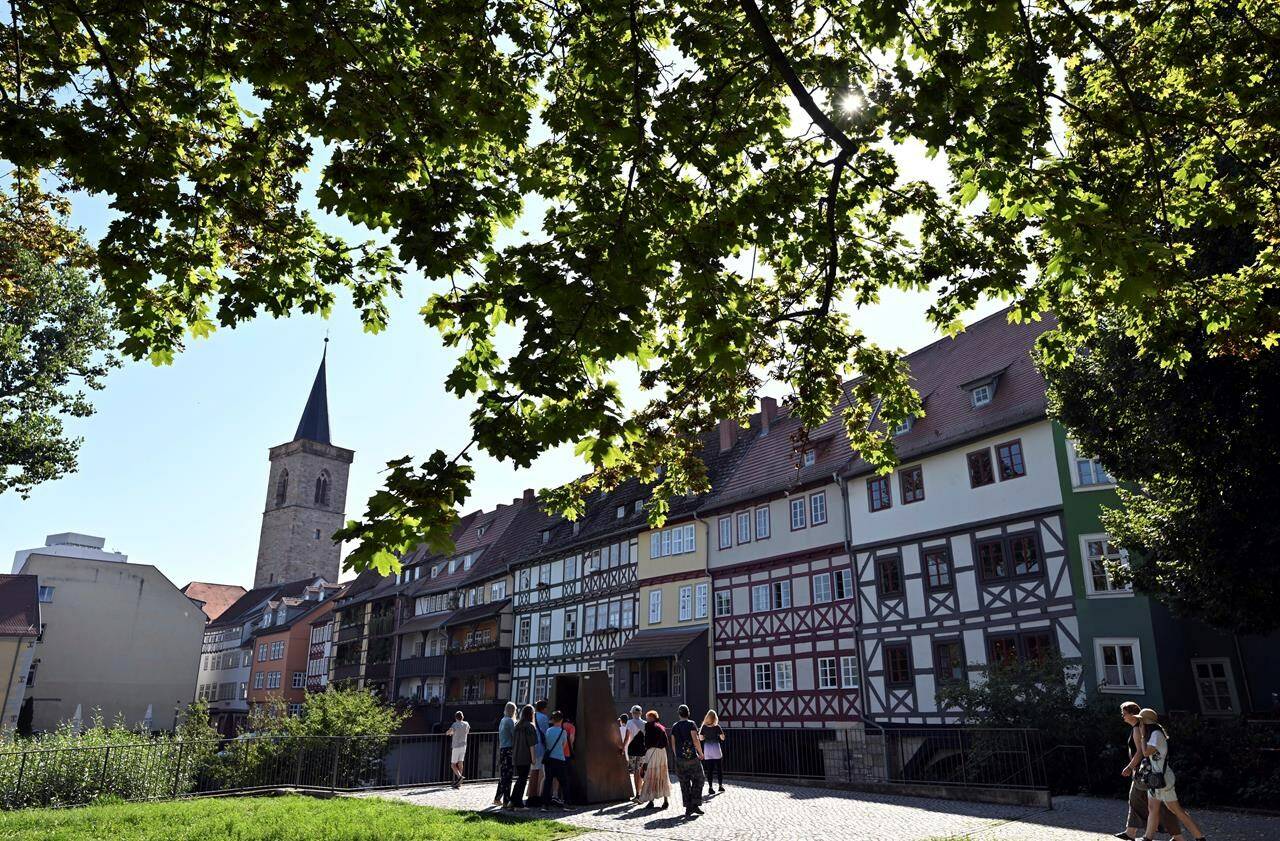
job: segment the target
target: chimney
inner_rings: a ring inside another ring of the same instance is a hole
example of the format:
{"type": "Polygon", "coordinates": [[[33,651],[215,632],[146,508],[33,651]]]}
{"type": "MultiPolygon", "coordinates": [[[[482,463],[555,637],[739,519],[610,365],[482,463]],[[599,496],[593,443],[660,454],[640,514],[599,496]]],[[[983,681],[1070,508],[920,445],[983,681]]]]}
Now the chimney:
{"type": "Polygon", "coordinates": [[[525,503],[532,503],[535,499],[535,493],[534,489],[528,488],[523,491],[523,496],[522,498],[525,503]]]}
{"type": "Polygon", "coordinates": [[[765,435],[769,432],[772,422],[777,414],[777,400],[772,397],[762,397],[760,400],[760,411],[761,435],[765,435]]]}
{"type": "Polygon", "coordinates": [[[720,452],[724,452],[732,448],[736,442],[738,429],[738,425],[736,421],[731,419],[723,419],[718,422],[719,438],[719,448],[720,452]]]}
{"type": "Polygon", "coordinates": [[[512,505],[520,505],[524,501],[523,497],[517,497],[512,499],[512,505]]]}

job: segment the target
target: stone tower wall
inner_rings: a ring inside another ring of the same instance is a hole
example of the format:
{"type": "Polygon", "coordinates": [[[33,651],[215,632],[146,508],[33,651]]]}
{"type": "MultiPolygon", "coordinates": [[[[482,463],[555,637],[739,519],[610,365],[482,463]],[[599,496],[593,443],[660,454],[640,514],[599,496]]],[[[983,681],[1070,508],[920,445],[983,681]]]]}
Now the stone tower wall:
{"type": "Polygon", "coordinates": [[[354,451],[306,440],[297,440],[272,448],[270,452],[270,468],[254,583],[254,587],[318,576],[337,582],[340,559],[340,546],[330,536],[344,524],[348,474],[354,451]],[[316,481],[322,470],[327,470],[330,477],[328,505],[317,505],[314,498],[316,481]],[[288,470],[288,486],[283,505],[276,504],[277,488],[281,474],[288,470]]]}

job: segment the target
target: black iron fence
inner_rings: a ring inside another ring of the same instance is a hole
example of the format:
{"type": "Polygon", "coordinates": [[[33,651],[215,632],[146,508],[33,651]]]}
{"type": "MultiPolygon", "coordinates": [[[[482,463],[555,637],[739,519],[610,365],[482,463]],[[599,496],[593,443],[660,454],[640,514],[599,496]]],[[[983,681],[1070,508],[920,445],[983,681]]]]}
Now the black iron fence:
{"type": "Polygon", "coordinates": [[[726,774],[767,778],[822,779],[832,783],[926,784],[950,786],[1046,790],[1049,786],[1039,731],[1027,729],[954,728],[856,728],[844,729],[773,728],[769,729],[726,729],[723,769],[726,774]]]}
{"type": "MultiPolygon", "coordinates": [[[[0,807],[10,809],[37,806],[65,806],[85,804],[105,795],[133,801],[282,787],[316,790],[345,791],[445,783],[454,779],[450,766],[451,743],[449,734],[357,737],[274,737],[240,738],[228,742],[210,741],[149,740],[92,747],[15,749],[0,751],[0,807]]],[[[471,733],[463,773],[472,780],[497,779],[497,733],[471,733]]]]}

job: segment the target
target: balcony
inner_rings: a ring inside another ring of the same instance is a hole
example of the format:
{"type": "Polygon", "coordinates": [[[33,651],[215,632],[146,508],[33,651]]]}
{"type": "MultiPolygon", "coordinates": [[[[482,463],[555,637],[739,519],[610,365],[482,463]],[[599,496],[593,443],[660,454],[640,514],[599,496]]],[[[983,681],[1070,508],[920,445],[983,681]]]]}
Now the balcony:
{"type": "Polygon", "coordinates": [[[499,647],[496,642],[479,646],[457,647],[450,650],[447,669],[451,672],[474,671],[509,671],[511,666],[511,649],[499,647]]]}
{"type": "Polygon", "coordinates": [[[333,675],[333,681],[336,682],[355,679],[360,677],[362,672],[362,665],[359,663],[351,663],[353,664],[335,665],[333,675]]]}
{"type": "Polygon", "coordinates": [[[378,663],[371,663],[366,665],[364,675],[366,681],[383,681],[389,679],[391,672],[391,665],[390,661],[378,663]]]}
{"type": "Polygon", "coordinates": [[[445,654],[406,658],[398,661],[396,667],[396,674],[398,678],[433,676],[440,676],[444,674],[444,668],[445,654]]]}
{"type": "Polygon", "coordinates": [[[341,626],[338,630],[336,638],[338,642],[348,641],[358,639],[364,636],[364,627],[363,623],[353,623],[355,624],[341,626]]]}

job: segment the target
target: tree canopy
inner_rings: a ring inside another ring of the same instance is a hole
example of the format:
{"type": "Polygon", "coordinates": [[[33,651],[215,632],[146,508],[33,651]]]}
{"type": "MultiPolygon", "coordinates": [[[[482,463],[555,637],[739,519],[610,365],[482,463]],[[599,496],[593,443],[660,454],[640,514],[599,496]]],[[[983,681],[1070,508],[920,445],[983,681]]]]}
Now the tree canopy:
{"type": "MultiPolygon", "coordinates": [[[[866,423],[873,412],[898,420],[920,408],[897,352],[866,341],[856,315],[886,287],[933,290],[932,319],[947,330],[983,294],[1013,299],[1018,319],[1055,311],[1061,325],[1042,345],[1050,363],[1063,364],[1108,308],[1141,353],[1176,371],[1190,359],[1182,327],[1203,326],[1209,354],[1246,359],[1275,344],[1280,328],[1276,299],[1280,17],[1273,0],[896,0],[714,0],[686,3],[663,0],[298,0],[13,0],[11,21],[0,26],[0,158],[110,200],[117,215],[98,248],[102,279],[126,329],[125,353],[166,361],[192,336],[266,313],[327,312],[346,288],[372,331],[384,326],[387,295],[419,297],[425,322],[463,352],[446,385],[475,399],[474,444],[520,466],[560,442],[576,441],[597,472],[552,497],[573,515],[586,492],[633,476],[655,484],[650,516],[660,521],[669,498],[704,483],[690,440],[712,417],[742,417],[763,377],[788,384],[798,416],[814,426],[833,411],[843,377],[858,372],[857,400],[846,418],[854,448],[887,468],[893,444],[866,423]],[[1206,270],[1196,244],[1244,225],[1251,257],[1232,272],[1206,270]],[[895,150],[912,143],[943,160],[951,179],[941,191],[900,166],[895,150]],[[656,399],[634,413],[623,405],[612,371],[636,364],[656,399]],[[307,207],[316,207],[371,230],[367,241],[349,241],[328,230],[307,207]],[[313,197],[302,178],[307,167],[319,168],[313,197]],[[517,335],[514,351],[498,351],[505,330],[517,335]],[[430,289],[405,284],[420,272],[430,289]]],[[[396,461],[390,483],[344,536],[363,540],[349,561],[386,567],[415,539],[447,540],[448,520],[470,477],[463,453],[396,461]]]]}
{"type": "Polygon", "coordinates": [[[111,307],[90,274],[92,254],[77,232],[65,226],[59,213],[64,203],[51,201],[24,184],[16,201],[0,195],[0,493],[12,489],[25,497],[35,485],[75,470],[80,440],[67,435],[63,420],[94,413],[85,390],[101,389],[104,377],[118,362],[112,351],[116,343],[111,307]]]}

